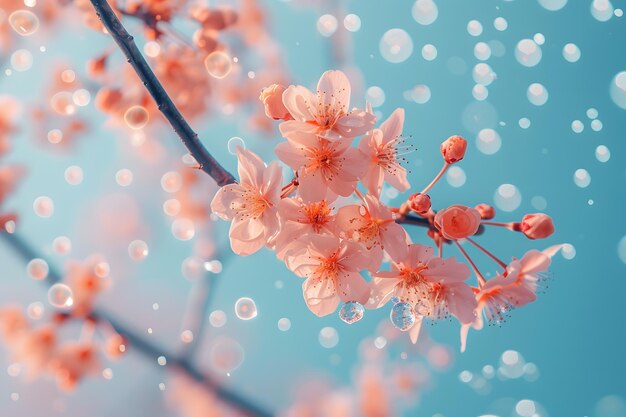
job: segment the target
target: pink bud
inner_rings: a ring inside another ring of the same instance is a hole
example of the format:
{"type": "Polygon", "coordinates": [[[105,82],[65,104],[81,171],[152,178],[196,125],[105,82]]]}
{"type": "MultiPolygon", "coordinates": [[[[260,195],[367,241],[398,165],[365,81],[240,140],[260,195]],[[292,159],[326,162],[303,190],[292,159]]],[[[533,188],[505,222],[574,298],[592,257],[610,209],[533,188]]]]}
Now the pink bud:
{"type": "Polygon", "coordinates": [[[476,205],[475,209],[479,212],[482,219],[485,220],[493,219],[495,216],[495,209],[491,206],[487,204],[483,203],[476,205]]]}
{"type": "Polygon", "coordinates": [[[434,224],[443,236],[447,239],[452,240],[465,238],[475,234],[480,226],[481,218],[479,213],[476,209],[460,205],[453,205],[437,213],[434,219],[434,224]]]}
{"type": "Polygon", "coordinates": [[[552,219],[548,215],[541,213],[535,214],[528,214],[523,217],[520,229],[529,239],[541,239],[546,238],[555,232],[552,219]]]}
{"type": "Polygon", "coordinates": [[[416,193],[409,197],[408,202],[410,209],[420,214],[423,214],[429,211],[431,207],[431,200],[428,194],[416,193]]]}
{"type": "Polygon", "coordinates": [[[456,135],[450,137],[442,143],[440,149],[446,163],[451,164],[455,163],[463,159],[466,151],[467,145],[467,141],[461,136],[456,135]]]}
{"type": "Polygon", "coordinates": [[[282,99],[282,95],[285,90],[284,86],[278,84],[274,84],[264,88],[261,92],[260,99],[264,106],[266,115],[275,120],[291,120],[293,118],[283,103],[282,99]]]}

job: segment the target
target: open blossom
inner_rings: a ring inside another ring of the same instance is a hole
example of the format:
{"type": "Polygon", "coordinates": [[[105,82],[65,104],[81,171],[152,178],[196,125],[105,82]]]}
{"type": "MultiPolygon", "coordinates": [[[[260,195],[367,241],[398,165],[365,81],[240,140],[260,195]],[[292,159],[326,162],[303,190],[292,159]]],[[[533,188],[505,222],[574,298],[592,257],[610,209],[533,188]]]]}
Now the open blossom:
{"type": "Polygon", "coordinates": [[[303,285],[303,295],[307,305],[312,312],[319,316],[325,316],[335,311],[340,301],[349,302],[354,301],[364,304],[368,300],[370,293],[369,285],[359,273],[369,262],[367,255],[359,244],[339,239],[337,236],[307,235],[301,241],[300,248],[289,253],[285,260],[288,267],[297,275],[306,279],[303,285]]]}
{"type": "Polygon", "coordinates": [[[289,120],[293,119],[289,111],[284,105],[282,99],[283,92],[285,91],[285,87],[278,84],[273,84],[263,89],[259,98],[264,105],[265,113],[267,116],[275,120],[289,120]]]}
{"type": "Polygon", "coordinates": [[[553,234],[555,229],[552,220],[548,215],[541,213],[535,214],[528,214],[523,217],[520,228],[524,235],[530,239],[541,239],[546,238],[553,234]]]}
{"type": "Polygon", "coordinates": [[[97,266],[101,259],[95,256],[88,259],[84,262],[74,261],[69,261],[66,265],[66,270],[65,281],[72,290],[72,297],[73,301],[72,308],[73,313],[77,315],[87,315],[91,313],[96,296],[108,287],[109,282],[97,275],[96,270],[97,266]]]}
{"type": "Polygon", "coordinates": [[[299,132],[290,136],[287,141],[278,144],[275,150],[276,155],[285,163],[299,173],[298,182],[299,182],[298,193],[306,201],[319,201],[325,199],[332,202],[338,195],[347,196],[352,194],[356,188],[358,180],[364,169],[358,150],[351,147],[349,141],[345,140],[330,141],[311,133],[299,132]]]}
{"type": "Polygon", "coordinates": [[[401,164],[398,147],[402,140],[401,136],[404,120],[404,110],[398,107],[386,121],[382,123],[379,129],[374,129],[360,140],[359,147],[364,159],[368,165],[367,171],[361,180],[371,195],[379,196],[382,188],[383,182],[385,181],[400,191],[406,191],[410,186],[407,180],[407,171],[401,164]]]}
{"type": "Polygon", "coordinates": [[[347,239],[359,243],[368,251],[367,255],[371,261],[370,268],[377,270],[382,262],[383,252],[387,252],[392,258],[402,258],[407,255],[408,235],[402,226],[397,223],[394,214],[374,196],[366,195],[364,199],[364,205],[350,205],[342,207],[338,212],[336,222],[337,228],[341,235],[347,239]]]}
{"type": "Polygon", "coordinates": [[[54,355],[50,360],[49,369],[56,377],[59,387],[64,390],[71,390],[83,377],[99,373],[101,369],[100,361],[98,357],[98,353],[95,345],[91,343],[83,342],[79,343],[69,343],[58,348],[54,355]]]}
{"type": "Polygon", "coordinates": [[[232,248],[234,252],[240,255],[248,255],[257,251],[267,243],[269,239],[275,235],[279,226],[276,206],[280,200],[280,196],[282,184],[282,172],[276,161],[267,166],[254,152],[237,147],[239,182],[227,185],[219,189],[212,201],[211,206],[212,211],[221,218],[227,220],[232,220],[229,234],[232,248]]]}
{"type": "Polygon", "coordinates": [[[325,199],[317,202],[307,203],[297,196],[293,198],[284,198],[278,205],[278,213],[281,224],[280,230],[275,240],[275,247],[277,258],[282,259],[288,249],[298,244],[297,240],[305,235],[312,234],[324,234],[331,235],[335,233],[335,214],[332,207],[325,199]]]}
{"type": "Polygon", "coordinates": [[[391,271],[380,271],[373,274],[371,306],[377,308],[383,306],[393,296],[414,306],[416,313],[435,319],[444,318],[451,314],[457,318],[461,323],[470,323],[474,321],[476,304],[474,294],[469,286],[464,282],[470,275],[469,268],[464,264],[458,262],[453,258],[446,259],[434,257],[432,247],[418,244],[413,244],[408,247],[407,255],[402,258],[392,260],[391,271]]]}
{"type": "Polygon", "coordinates": [[[289,86],[282,95],[284,105],[294,119],[280,124],[280,131],[286,138],[297,132],[308,132],[317,134],[331,140],[342,138],[354,138],[363,134],[372,128],[376,120],[375,116],[364,110],[356,109],[349,112],[349,106],[351,90],[350,82],[344,73],[340,71],[326,71],[319,80],[316,94],[302,86],[289,86]]]}
{"type": "Polygon", "coordinates": [[[465,238],[474,235],[480,226],[481,216],[476,209],[460,205],[454,205],[436,213],[434,221],[435,225],[446,239],[452,240],[465,238]]]}
{"type": "Polygon", "coordinates": [[[501,323],[504,319],[504,315],[514,308],[523,306],[535,300],[539,282],[543,279],[543,275],[550,265],[552,256],[560,250],[563,245],[555,245],[543,251],[533,250],[529,251],[520,259],[515,259],[509,264],[504,272],[489,280],[476,294],[477,304],[476,320],[472,323],[465,323],[461,331],[461,351],[465,350],[467,336],[470,326],[480,330],[483,326],[483,313],[489,322],[501,323]]]}

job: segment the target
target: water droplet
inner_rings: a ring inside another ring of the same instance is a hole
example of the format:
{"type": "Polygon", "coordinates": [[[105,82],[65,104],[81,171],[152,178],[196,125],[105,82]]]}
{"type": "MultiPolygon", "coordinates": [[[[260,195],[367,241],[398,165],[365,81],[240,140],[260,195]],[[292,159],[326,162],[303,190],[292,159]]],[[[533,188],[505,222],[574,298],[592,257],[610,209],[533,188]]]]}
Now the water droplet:
{"type": "Polygon", "coordinates": [[[192,331],[190,330],[185,330],[181,332],[180,338],[183,343],[187,343],[187,344],[192,342],[194,338],[194,335],[192,331]]]}
{"type": "Polygon", "coordinates": [[[249,320],[255,318],[258,314],[257,308],[254,300],[248,297],[242,297],[237,300],[235,304],[235,313],[238,318],[242,320],[249,320]]]}
{"type": "Polygon", "coordinates": [[[472,75],[475,82],[486,86],[490,85],[496,78],[496,76],[492,69],[488,64],[484,63],[479,63],[473,68],[472,75]]]}
{"type": "Polygon", "coordinates": [[[567,4],[568,0],[538,0],[539,4],[546,9],[550,11],[557,11],[561,9],[567,4]]]}
{"type": "Polygon", "coordinates": [[[527,118],[524,117],[519,120],[519,126],[523,129],[528,129],[531,125],[531,121],[527,118]]]}
{"type": "Polygon", "coordinates": [[[433,0],[417,0],[414,4],[412,8],[412,15],[416,22],[422,25],[430,25],[437,19],[438,15],[438,8],[433,0]]]}
{"type": "Polygon", "coordinates": [[[124,120],[128,127],[132,129],[137,130],[141,129],[146,126],[149,120],[149,115],[147,110],[143,106],[135,105],[127,109],[124,115],[124,120]]]}
{"type": "Polygon", "coordinates": [[[570,260],[574,258],[576,255],[576,251],[575,247],[571,244],[567,243],[568,244],[564,244],[561,250],[561,253],[564,259],[570,260]]]}
{"type": "Polygon", "coordinates": [[[39,27],[39,20],[37,16],[33,13],[27,10],[17,10],[11,13],[8,19],[10,25],[15,32],[22,36],[28,36],[36,32],[39,27]]]}
{"type": "Polygon", "coordinates": [[[584,124],[579,120],[574,120],[571,124],[571,128],[573,132],[577,133],[581,133],[584,129],[584,124]]]}
{"type": "Polygon", "coordinates": [[[34,320],[38,320],[42,318],[45,311],[45,309],[43,303],[39,302],[34,302],[30,304],[29,304],[27,308],[27,313],[30,318],[34,320]]]}
{"type": "Polygon", "coordinates": [[[243,363],[244,357],[244,352],[243,348],[236,340],[223,336],[217,338],[210,350],[210,363],[213,370],[223,373],[228,373],[233,371],[239,367],[243,363]]]}
{"type": "Polygon", "coordinates": [[[474,50],[474,56],[479,60],[484,61],[488,60],[491,56],[491,49],[487,43],[483,42],[479,42],[475,45],[474,50]]]}
{"type": "Polygon", "coordinates": [[[287,318],[282,318],[278,320],[278,326],[279,330],[284,332],[288,331],[291,327],[291,321],[287,318]]]}
{"type": "Polygon", "coordinates": [[[497,207],[504,211],[510,212],[516,210],[520,206],[522,198],[521,194],[517,187],[511,184],[501,184],[497,189],[494,195],[494,201],[497,207]]]}
{"type": "Polygon", "coordinates": [[[407,32],[402,29],[396,28],[387,31],[382,37],[380,41],[379,48],[381,56],[390,63],[399,63],[403,62],[409,58],[413,51],[413,43],[411,38],[407,32]]]}
{"type": "Polygon", "coordinates": [[[390,314],[390,319],[393,325],[398,329],[402,331],[407,331],[415,324],[416,318],[413,308],[409,303],[403,302],[399,302],[392,307],[390,314]]]}
{"type": "Polygon", "coordinates": [[[220,79],[224,78],[231,72],[232,66],[232,61],[230,57],[226,53],[219,51],[214,51],[209,54],[205,59],[204,63],[206,69],[211,76],[215,78],[220,79]]]}
{"type": "Polygon", "coordinates": [[[58,92],[51,97],[50,102],[51,107],[56,113],[60,115],[65,116],[73,115],[76,111],[76,107],[73,101],[72,93],[66,91],[58,92]]]}
{"type": "Polygon", "coordinates": [[[472,94],[475,99],[479,101],[481,101],[485,100],[488,96],[488,88],[481,84],[476,84],[472,89],[472,94]]]}
{"type": "Polygon", "coordinates": [[[144,52],[148,57],[155,58],[160,54],[161,48],[159,43],[155,41],[148,41],[144,46],[144,52]]]}
{"type": "Polygon", "coordinates": [[[364,314],[364,307],[360,303],[356,302],[345,302],[339,311],[339,316],[342,321],[348,324],[352,324],[357,322],[363,318],[364,314]]]}
{"type": "Polygon", "coordinates": [[[329,14],[325,14],[320,16],[317,22],[317,29],[319,33],[323,36],[328,37],[332,36],[336,31],[338,27],[338,22],[335,16],[329,14]]]}
{"type": "Polygon", "coordinates": [[[530,103],[534,105],[539,106],[544,105],[548,100],[549,95],[547,90],[542,84],[538,83],[532,83],[528,88],[527,93],[527,97],[530,103]]]}
{"type": "Polygon", "coordinates": [[[584,169],[581,168],[576,170],[573,177],[574,178],[574,182],[577,186],[581,188],[585,188],[589,186],[591,182],[591,177],[588,171],[584,169]]]}
{"type": "Polygon", "coordinates": [[[612,3],[608,0],[595,0],[591,3],[590,10],[593,17],[597,20],[601,22],[605,22],[609,20],[613,17],[614,9],[612,3]]]}
{"type": "Polygon", "coordinates": [[[35,258],[30,261],[27,265],[27,272],[30,277],[36,280],[43,280],[48,276],[49,270],[48,263],[44,260],[39,258],[35,258]]]}
{"type": "Polygon", "coordinates": [[[493,24],[495,29],[499,31],[505,31],[508,27],[508,23],[506,19],[502,17],[498,17],[495,19],[493,24]]]}
{"type": "Polygon", "coordinates": [[[233,155],[237,155],[237,147],[241,147],[242,149],[246,149],[246,145],[244,140],[242,138],[238,137],[232,137],[228,140],[227,144],[227,148],[229,153],[233,155]]]}
{"type": "Polygon", "coordinates": [[[352,32],[356,32],[360,30],[361,26],[361,20],[359,16],[355,14],[348,14],[344,19],[344,26],[348,31],[352,32]]]}
{"type": "Polygon", "coordinates": [[[545,36],[541,33],[536,33],[533,37],[534,42],[539,45],[543,45],[545,42],[545,36]]]}
{"type": "Polygon", "coordinates": [[[602,130],[603,126],[603,124],[599,119],[595,119],[594,121],[593,119],[590,125],[591,125],[592,130],[597,132],[602,130]]]}
{"type": "Polygon", "coordinates": [[[467,31],[471,36],[475,36],[476,37],[482,34],[483,30],[483,26],[482,25],[479,21],[475,20],[470,20],[467,25],[467,31]]]}
{"type": "Polygon", "coordinates": [[[148,246],[145,241],[139,240],[134,240],[129,244],[128,248],[128,252],[131,259],[135,261],[141,261],[145,259],[149,254],[149,250],[148,246]]]}
{"type": "Polygon", "coordinates": [[[426,85],[418,85],[408,92],[408,95],[410,99],[419,104],[425,104],[430,100],[431,96],[431,92],[430,88],[426,85]]]}
{"type": "Polygon", "coordinates": [[[383,89],[377,86],[372,86],[367,89],[366,94],[366,100],[374,107],[379,107],[383,105],[385,101],[385,93],[383,89]]]}
{"type": "Polygon", "coordinates": [[[57,308],[65,308],[73,306],[73,298],[72,290],[66,285],[61,283],[57,283],[52,285],[48,291],[48,300],[51,305],[57,308]]]}
{"type": "Polygon", "coordinates": [[[54,205],[53,201],[50,197],[46,196],[40,196],[35,199],[33,204],[33,208],[36,215],[42,218],[48,218],[52,216],[54,212],[54,205]]]}
{"type": "Polygon", "coordinates": [[[462,187],[466,181],[466,175],[464,171],[460,166],[454,165],[448,169],[446,175],[446,179],[449,185],[456,188],[462,187]]]}
{"type": "Polygon", "coordinates": [[[58,254],[61,255],[67,255],[71,250],[72,246],[71,244],[71,240],[66,236],[59,236],[53,240],[52,246],[54,251],[58,254]]]}
{"type": "Polygon", "coordinates": [[[33,61],[33,57],[31,53],[27,50],[23,49],[19,49],[14,52],[11,56],[11,64],[14,70],[21,72],[26,71],[32,67],[33,61]]]}
{"type": "Polygon", "coordinates": [[[330,349],[334,347],[338,344],[339,340],[339,335],[335,328],[331,327],[325,327],[320,330],[318,338],[320,345],[325,348],[330,349]]]}
{"type": "Polygon", "coordinates": [[[192,220],[184,218],[174,220],[171,226],[171,231],[174,237],[179,240],[184,241],[191,240],[195,235],[195,226],[192,220]]]}
{"type": "Polygon", "coordinates": [[[501,139],[499,135],[495,130],[491,129],[481,129],[476,138],[476,145],[479,151],[484,154],[489,155],[495,154],[500,150],[501,146],[501,139]]]}
{"type": "Polygon", "coordinates": [[[214,310],[209,316],[209,321],[212,327],[218,328],[222,327],[226,324],[227,320],[227,318],[225,312],[221,310],[214,310]]]}
{"type": "Polygon", "coordinates": [[[538,45],[531,39],[523,39],[516,44],[515,55],[518,62],[523,65],[527,67],[532,67],[537,65],[541,61],[542,55],[542,51],[539,45],[538,45]]]}
{"type": "Polygon", "coordinates": [[[128,186],[132,183],[133,179],[133,172],[128,169],[121,169],[116,172],[116,180],[117,184],[124,187],[128,186]]]}
{"type": "Polygon", "coordinates": [[[81,167],[74,165],[65,169],[64,175],[65,181],[70,185],[76,186],[81,184],[83,180],[84,174],[83,176],[83,171],[81,167]]]}
{"type": "Polygon", "coordinates": [[[579,60],[581,56],[581,52],[577,45],[573,43],[567,43],[563,48],[563,49],[562,53],[565,60],[571,63],[575,63],[579,60]]]}
{"type": "Polygon", "coordinates": [[[422,56],[425,60],[430,61],[431,61],[435,60],[438,54],[437,48],[433,45],[431,44],[427,44],[423,46],[422,51],[422,56]]]}
{"type": "Polygon", "coordinates": [[[610,150],[604,145],[600,145],[596,148],[595,153],[596,159],[600,162],[608,162],[611,156],[610,150]]]}

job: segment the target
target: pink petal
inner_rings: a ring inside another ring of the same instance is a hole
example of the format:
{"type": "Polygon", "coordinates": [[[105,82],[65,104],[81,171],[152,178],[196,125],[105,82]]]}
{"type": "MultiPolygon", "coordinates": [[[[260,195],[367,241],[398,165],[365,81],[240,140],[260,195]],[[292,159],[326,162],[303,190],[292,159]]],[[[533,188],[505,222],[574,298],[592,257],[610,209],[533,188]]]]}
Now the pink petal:
{"type": "Polygon", "coordinates": [[[351,88],[349,80],[343,72],[334,70],[330,70],[323,73],[317,86],[319,101],[325,105],[330,105],[332,110],[338,113],[341,112],[346,113],[349,107],[351,88]]]}
{"type": "Polygon", "coordinates": [[[416,344],[419,336],[423,321],[423,317],[419,315],[416,319],[416,321],[409,331],[409,333],[410,339],[413,344],[416,344]]]}
{"type": "Polygon", "coordinates": [[[256,154],[251,151],[237,146],[238,168],[238,172],[240,180],[239,184],[249,184],[259,187],[262,183],[262,176],[265,168],[265,164],[256,154]]]}
{"type": "Polygon", "coordinates": [[[345,302],[355,301],[366,305],[370,295],[370,286],[358,272],[344,272],[339,274],[338,279],[338,294],[341,300],[345,302]]]}
{"type": "Polygon", "coordinates": [[[218,189],[211,203],[211,211],[224,220],[231,220],[236,214],[231,207],[233,202],[240,198],[241,193],[243,190],[239,184],[230,184],[218,189]]]}
{"type": "Polygon", "coordinates": [[[389,117],[389,118],[380,125],[380,129],[383,133],[386,142],[397,138],[401,136],[402,134],[404,119],[405,118],[404,109],[398,107],[389,117]]]}
{"type": "Polygon", "coordinates": [[[275,149],[275,153],[281,161],[287,165],[294,170],[298,170],[299,168],[307,163],[306,155],[304,151],[294,146],[288,142],[282,142],[277,145],[275,149]]]}
{"type": "Polygon", "coordinates": [[[466,324],[474,322],[476,317],[475,312],[477,304],[473,291],[466,283],[455,283],[448,286],[447,290],[446,299],[447,306],[450,313],[458,319],[461,323],[466,324]]]}
{"type": "MultiPolygon", "coordinates": [[[[315,95],[303,86],[289,86],[283,93],[282,99],[285,106],[296,121],[307,121],[314,120],[315,118],[311,110],[316,106],[317,100],[315,95]]],[[[282,125],[289,122],[287,122],[280,124],[282,125]]]]}
{"type": "Polygon", "coordinates": [[[303,290],[303,296],[308,307],[313,313],[320,317],[325,316],[332,313],[336,310],[340,300],[336,293],[335,286],[331,280],[322,280],[311,278],[307,278],[302,286],[303,290]]]}

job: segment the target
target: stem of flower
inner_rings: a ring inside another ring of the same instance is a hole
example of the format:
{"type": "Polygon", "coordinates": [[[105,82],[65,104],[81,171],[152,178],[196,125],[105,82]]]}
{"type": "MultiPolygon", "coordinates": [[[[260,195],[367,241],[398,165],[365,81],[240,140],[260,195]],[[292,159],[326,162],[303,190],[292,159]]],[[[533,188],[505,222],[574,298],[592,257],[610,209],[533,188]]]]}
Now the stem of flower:
{"type": "MultiPolygon", "coordinates": [[[[212,391],[224,402],[250,416],[270,417],[274,414],[263,409],[233,391],[223,387],[209,376],[205,374],[191,364],[188,358],[167,352],[152,342],[145,339],[137,333],[115,319],[111,315],[100,309],[94,309],[89,317],[99,322],[108,323],[114,330],[128,341],[129,345],[149,358],[151,363],[157,363],[154,359],[160,356],[167,357],[167,367],[180,370],[199,383],[205,386],[212,391]]],[[[5,240],[26,262],[36,258],[42,258],[39,254],[17,235],[1,232],[0,238],[5,240]]],[[[61,274],[50,265],[48,275],[45,282],[51,284],[61,281],[61,274]]]]}
{"type": "Polygon", "coordinates": [[[479,283],[479,287],[483,287],[486,282],[485,278],[483,276],[480,272],[475,264],[464,249],[462,247],[457,240],[454,240],[454,242],[460,251],[469,263],[471,266],[474,272],[477,277],[479,283]]]}
{"type": "Polygon", "coordinates": [[[482,246],[473,240],[468,237],[465,239],[488,256],[504,269],[506,270],[507,264],[502,261],[482,246]]]}
{"type": "Polygon", "coordinates": [[[219,186],[236,182],[234,177],[217,162],[200,141],[197,134],[189,125],[175,105],[149,66],[136,45],[133,38],[127,31],[115,14],[106,0],[90,0],[98,16],[107,30],[111,35],[130,63],[148,91],[155,101],[160,111],[168,121],[185,146],[200,165],[201,169],[215,180],[219,186]]]}
{"type": "Polygon", "coordinates": [[[421,194],[425,194],[440,180],[447,170],[449,168],[450,164],[444,162],[444,164],[442,168],[435,178],[434,178],[428,186],[421,191],[421,194]]]}
{"type": "Polygon", "coordinates": [[[503,227],[513,231],[515,231],[515,224],[517,223],[506,223],[498,222],[482,221],[481,224],[484,225],[495,226],[499,227],[503,227]]]}

